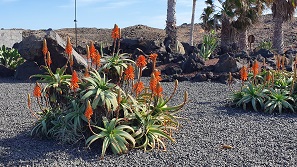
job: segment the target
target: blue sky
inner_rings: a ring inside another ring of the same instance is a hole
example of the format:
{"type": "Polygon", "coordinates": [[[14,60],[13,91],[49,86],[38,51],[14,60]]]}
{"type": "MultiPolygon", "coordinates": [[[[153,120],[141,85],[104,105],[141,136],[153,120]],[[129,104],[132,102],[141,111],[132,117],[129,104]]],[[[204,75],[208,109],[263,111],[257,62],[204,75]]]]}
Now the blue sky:
{"type": "MultiPolygon", "coordinates": [[[[162,29],[165,28],[166,13],[167,7],[167,0],[77,0],[77,20],[78,27],[112,28],[116,22],[121,28],[125,27],[140,24],[162,29]]],[[[9,29],[13,28],[34,29],[46,29],[50,28],[55,29],[66,28],[70,28],[74,27],[74,0],[0,0],[0,12],[1,18],[0,28],[9,29]]],[[[192,0],[177,0],[176,11],[177,21],[177,25],[181,25],[183,23],[190,23],[192,6],[192,0]]],[[[195,23],[200,22],[199,18],[205,5],[203,0],[197,0],[195,23]]]]}

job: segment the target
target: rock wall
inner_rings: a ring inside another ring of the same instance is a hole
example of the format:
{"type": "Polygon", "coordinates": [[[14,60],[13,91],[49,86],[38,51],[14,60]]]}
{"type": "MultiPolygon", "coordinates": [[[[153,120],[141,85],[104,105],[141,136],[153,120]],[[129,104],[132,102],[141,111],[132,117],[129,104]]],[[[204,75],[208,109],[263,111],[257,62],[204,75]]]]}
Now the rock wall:
{"type": "Polygon", "coordinates": [[[23,30],[10,30],[12,29],[2,30],[1,28],[0,33],[0,46],[5,45],[7,47],[12,48],[15,43],[21,42],[23,38],[22,35],[23,30]]]}

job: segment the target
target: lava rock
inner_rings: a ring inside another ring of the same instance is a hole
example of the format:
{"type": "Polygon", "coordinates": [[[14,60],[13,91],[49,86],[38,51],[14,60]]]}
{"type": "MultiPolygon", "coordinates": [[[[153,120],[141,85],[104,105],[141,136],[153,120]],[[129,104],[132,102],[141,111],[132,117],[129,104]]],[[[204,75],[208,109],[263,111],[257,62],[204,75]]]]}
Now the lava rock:
{"type": "Polygon", "coordinates": [[[175,66],[177,65],[173,66],[175,65],[171,66],[167,66],[163,71],[162,69],[162,73],[166,73],[164,74],[168,75],[181,74],[182,72],[182,70],[180,66],[175,66]]]}
{"type": "MultiPolygon", "coordinates": [[[[15,78],[21,80],[29,80],[30,78],[30,76],[37,74],[44,74],[45,72],[45,70],[44,69],[39,67],[36,62],[32,61],[25,61],[24,63],[17,67],[15,74],[15,78]]],[[[31,78],[34,80],[39,79],[37,78],[31,78]]]]}
{"type": "Polygon", "coordinates": [[[233,56],[232,58],[229,54],[225,54],[221,56],[220,57],[218,63],[216,64],[214,68],[214,72],[222,73],[225,72],[236,72],[240,70],[242,66],[242,64],[240,64],[233,56]]]}
{"type": "Polygon", "coordinates": [[[194,53],[190,55],[189,56],[182,65],[183,74],[184,73],[191,73],[197,71],[202,70],[205,64],[205,62],[200,56],[196,56],[198,55],[194,53]]]}
{"type": "MultiPolygon", "coordinates": [[[[65,51],[66,43],[55,31],[51,30],[46,30],[48,31],[40,31],[33,33],[31,33],[20,42],[18,46],[18,50],[22,57],[27,60],[29,61],[33,61],[37,62],[38,65],[43,65],[44,63],[44,57],[42,53],[43,42],[43,38],[47,40],[47,45],[48,49],[51,54],[52,63],[51,67],[53,71],[65,65],[67,61],[67,57],[64,53],[65,51]]],[[[72,51],[73,55],[74,61],[73,69],[80,70],[78,69],[86,68],[87,64],[86,60],[82,57],[73,49],[72,51]]]]}
{"type": "Polygon", "coordinates": [[[261,49],[252,54],[252,57],[255,57],[260,54],[262,56],[265,58],[270,58],[274,56],[274,54],[269,50],[265,49],[261,49]]]}
{"type": "Polygon", "coordinates": [[[196,82],[200,82],[207,81],[207,79],[208,79],[206,74],[203,74],[199,73],[191,79],[192,81],[196,82]]]}
{"type": "Polygon", "coordinates": [[[10,77],[14,75],[15,71],[4,66],[5,65],[0,64],[0,77],[10,77]]]}

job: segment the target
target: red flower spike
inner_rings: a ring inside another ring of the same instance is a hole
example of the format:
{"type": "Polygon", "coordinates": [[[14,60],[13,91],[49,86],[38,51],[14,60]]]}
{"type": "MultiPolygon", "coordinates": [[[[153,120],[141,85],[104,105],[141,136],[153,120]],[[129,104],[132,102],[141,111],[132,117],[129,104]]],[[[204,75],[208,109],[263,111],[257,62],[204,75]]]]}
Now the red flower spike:
{"type": "Polygon", "coordinates": [[[154,74],[154,72],[151,76],[149,86],[150,84],[150,89],[154,95],[155,91],[156,93],[156,87],[158,82],[154,74]]]}
{"type": "Polygon", "coordinates": [[[156,86],[155,95],[155,96],[160,97],[162,96],[163,89],[159,81],[156,86]]]}
{"type": "Polygon", "coordinates": [[[242,81],[246,81],[248,78],[248,72],[246,67],[244,66],[243,66],[240,71],[240,76],[242,77],[240,77],[242,81]]]}
{"type": "Polygon", "coordinates": [[[136,63],[137,67],[142,68],[146,66],[147,64],[146,59],[144,55],[141,55],[137,58],[136,63]]]}
{"type": "Polygon", "coordinates": [[[129,66],[125,69],[124,73],[125,77],[124,75],[124,80],[134,80],[134,76],[135,78],[134,73],[134,69],[132,65],[127,65],[129,66]]]}
{"type": "Polygon", "coordinates": [[[67,37],[67,42],[65,50],[65,52],[68,56],[72,55],[72,45],[70,41],[70,39],[71,38],[67,37]]]}
{"type": "Polygon", "coordinates": [[[112,36],[111,34],[112,38],[112,39],[117,40],[115,39],[120,39],[120,35],[121,35],[120,29],[117,24],[115,24],[113,29],[112,32],[112,36]]]}
{"type": "Polygon", "coordinates": [[[90,101],[88,101],[87,106],[85,112],[85,116],[88,120],[90,122],[91,117],[93,114],[93,110],[91,106],[90,101]]]}
{"type": "Polygon", "coordinates": [[[38,82],[36,82],[33,93],[33,96],[38,98],[41,97],[41,87],[38,82]]]}
{"type": "Polygon", "coordinates": [[[143,82],[140,81],[136,83],[133,85],[133,90],[135,91],[136,95],[136,96],[140,94],[144,88],[144,86],[143,82]]]}
{"type": "Polygon", "coordinates": [[[48,50],[46,39],[43,40],[43,44],[42,53],[43,53],[44,57],[46,57],[48,50]]]}
{"type": "Polygon", "coordinates": [[[95,59],[96,55],[96,51],[93,41],[91,41],[90,44],[89,49],[90,57],[92,60],[93,61],[95,59]]]}
{"type": "Polygon", "coordinates": [[[161,72],[157,69],[155,69],[153,73],[158,83],[159,82],[162,80],[161,76],[161,72]]]}
{"type": "Polygon", "coordinates": [[[78,87],[79,89],[78,81],[79,83],[79,79],[76,71],[74,69],[73,71],[71,81],[70,88],[75,92],[78,87]]]}
{"type": "Polygon", "coordinates": [[[50,52],[48,51],[47,53],[47,57],[46,62],[48,67],[50,67],[51,63],[52,65],[51,55],[50,57],[50,52]]]}
{"type": "Polygon", "coordinates": [[[252,67],[253,74],[254,76],[258,75],[259,71],[259,64],[257,60],[256,59],[252,67]]]}
{"type": "Polygon", "coordinates": [[[96,66],[100,66],[101,58],[101,56],[98,50],[96,50],[96,54],[94,58],[94,63],[96,66]]]}

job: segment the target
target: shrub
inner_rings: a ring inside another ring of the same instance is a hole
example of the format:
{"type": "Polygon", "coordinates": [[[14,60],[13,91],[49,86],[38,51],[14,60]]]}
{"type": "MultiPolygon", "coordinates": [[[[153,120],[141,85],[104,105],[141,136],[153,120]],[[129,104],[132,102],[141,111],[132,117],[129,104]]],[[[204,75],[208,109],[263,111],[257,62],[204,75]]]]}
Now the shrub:
{"type": "Polygon", "coordinates": [[[25,61],[21,56],[16,49],[10,49],[6,47],[3,45],[0,49],[0,64],[1,64],[10,69],[14,70],[25,61]]]}
{"type": "Polygon", "coordinates": [[[257,48],[258,50],[263,49],[269,50],[272,51],[273,50],[272,47],[272,42],[264,40],[260,42],[257,48]]]}
{"type": "MultiPolygon", "coordinates": [[[[50,63],[46,63],[44,67],[48,72],[43,75],[37,75],[31,76],[41,79],[36,82],[33,94],[41,111],[36,113],[31,107],[31,99],[28,95],[28,106],[32,114],[38,118],[32,131],[31,135],[52,138],[64,142],[73,143],[85,139],[87,147],[95,147],[99,144],[102,149],[101,156],[103,158],[108,148],[111,148],[112,152],[116,154],[122,154],[133,148],[142,148],[145,150],[155,149],[157,145],[166,150],[164,138],[174,142],[172,135],[172,131],[178,128],[180,124],[176,115],[187,102],[188,94],[185,93],[184,100],[180,105],[174,106],[169,106],[168,103],[174,95],[178,86],[178,81],[175,82],[175,87],[170,97],[166,99],[163,94],[163,89],[160,82],[161,80],[160,72],[155,67],[157,54],[151,54],[149,57],[154,64],[149,86],[145,86],[141,79],[142,71],[147,64],[147,59],[145,55],[140,55],[135,62],[131,60],[121,58],[118,50],[114,50],[109,61],[102,65],[100,63],[101,54],[93,48],[92,43],[87,48],[87,57],[92,63],[88,65],[83,77],[79,78],[75,70],[72,70],[72,75],[65,74],[65,70],[68,65],[72,68],[71,45],[68,39],[66,51],[68,62],[54,73],[50,69],[50,63]],[[118,75],[107,75],[113,68],[118,75]],[[38,82],[45,83],[41,86],[38,82]],[[139,73],[136,76],[135,71],[139,73]]],[[[115,44],[119,44],[119,29],[115,26],[112,35],[115,44]]],[[[49,62],[50,56],[48,50],[43,48],[45,56],[45,62],[49,62]]]]}

